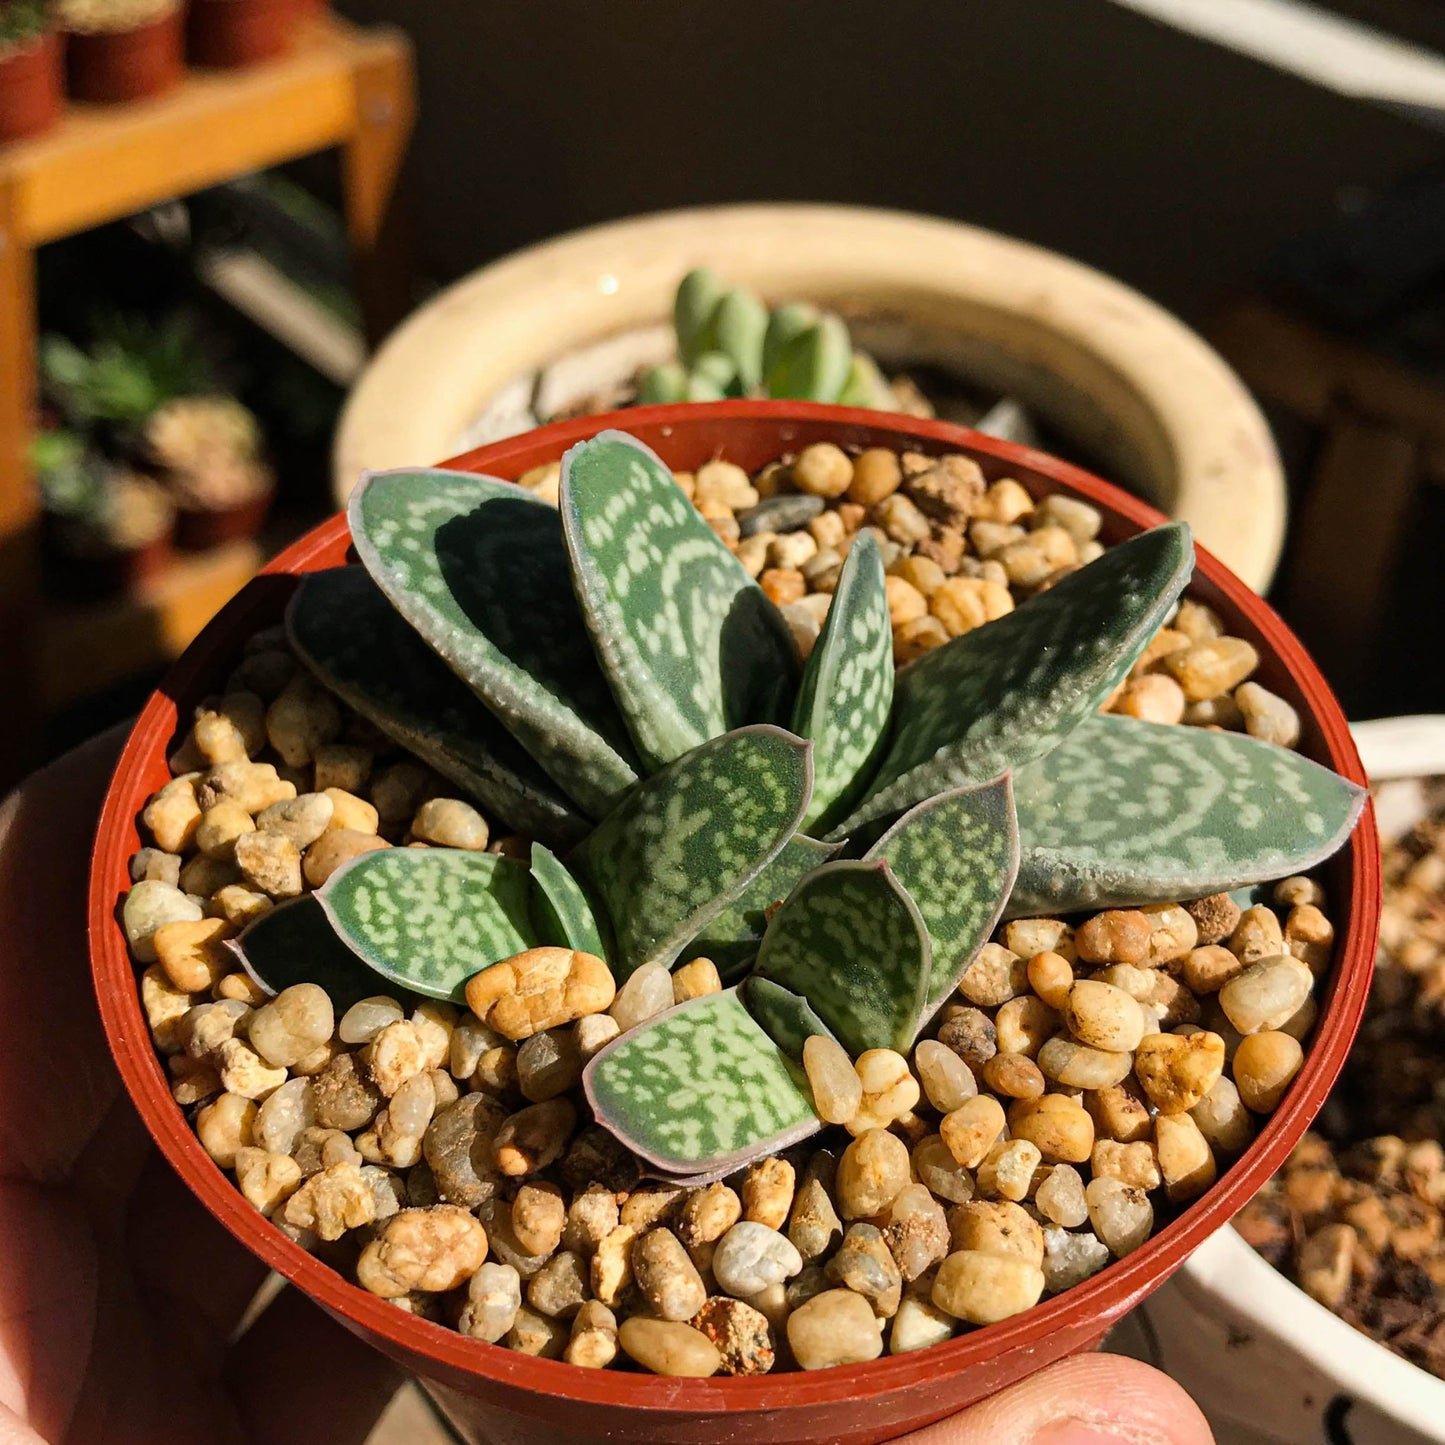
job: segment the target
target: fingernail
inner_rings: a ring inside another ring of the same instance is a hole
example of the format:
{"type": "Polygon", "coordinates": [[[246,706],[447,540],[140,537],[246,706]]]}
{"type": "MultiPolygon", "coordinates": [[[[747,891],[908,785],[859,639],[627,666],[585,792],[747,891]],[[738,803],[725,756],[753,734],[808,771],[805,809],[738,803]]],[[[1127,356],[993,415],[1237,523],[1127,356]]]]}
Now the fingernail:
{"type": "Polygon", "coordinates": [[[1030,1445],[1123,1445],[1123,1437],[1098,1427],[1074,1420],[1060,1420],[1049,1423],[1033,1436],[1030,1445]]]}

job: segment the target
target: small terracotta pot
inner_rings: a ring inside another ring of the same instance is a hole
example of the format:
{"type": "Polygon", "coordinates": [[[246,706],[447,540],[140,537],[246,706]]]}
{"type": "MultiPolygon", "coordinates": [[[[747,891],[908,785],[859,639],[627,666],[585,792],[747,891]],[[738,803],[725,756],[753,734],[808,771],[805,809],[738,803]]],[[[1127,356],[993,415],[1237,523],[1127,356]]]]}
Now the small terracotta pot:
{"type": "MultiPolygon", "coordinates": [[[[1337,912],[1337,954],[1302,1070],[1256,1140],[1210,1189],[1134,1252],[1084,1283],[1017,1316],[926,1350],[836,1369],[745,1378],[661,1379],[646,1374],[582,1369],[489,1345],[395,1309],[301,1249],[262,1217],[207,1155],[171,1091],[150,1039],[116,906],[129,885],[127,858],[141,845],[136,820],[152,792],[171,777],[166,760],[181,718],[224,683],[248,635],[279,620],[300,575],[344,563],[350,541],[344,516],[336,516],[284,552],[205,629],[148,702],[123,751],[100,821],[90,880],[89,917],[93,973],[102,1019],[122,1077],[149,1131],[186,1184],[235,1237],[363,1338],[422,1377],[466,1438],[495,1445],[589,1445],[603,1441],[648,1445],[704,1445],[724,1439],[767,1445],[874,1445],[947,1416],[1063,1357],[1090,1349],[1113,1324],[1176,1271],[1191,1251],[1249,1201],[1297,1143],[1338,1075],[1365,1006],[1378,930],[1381,869],[1373,813],[1368,806],[1352,837],[1323,870],[1337,912]]],[[[1084,497],[1104,512],[1102,540],[1112,544],[1164,519],[1152,507],[1062,461],[946,423],[805,403],[741,401],[643,408],[560,423],[469,453],[450,466],[512,479],[610,425],[635,434],[681,471],[721,456],[749,470],[813,442],[972,456],[988,478],[1015,477],[1037,498],[1055,492],[1084,497]]],[[[1302,717],[1301,751],[1361,784],[1365,777],[1338,704],[1301,646],[1269,606],[1201,548],[1190,594],[1216,610],[1230,634],[1249,640],[1260,652],[1259,682],[1292,702],[1302,717]]]]}
{"type": "Polygon", "coordinates": [[[242,68],[273,58],[289,49],[299,11],[298,0],[192,0],[188,29],[188,53],[194,64],[217,68],[242,68]]]}
{"type": "Polygon", "coordinates": [[[29,46],[0,54],[0,141],[12,140],[43,133],[54,125],[62,113],[64,98],[63,75],[63,52],[60,35],[51,31],[29,46]]]}
{"type": "Polygon", "coordinates": [[[256,536],[262,528],[270,509],[274,494],[269,492],[232,508],[221,510],[199,510],[179,509],[177,515],[177,542],[183,548],[189,550],[203,550],[256,536]]]}
{"type": "Polygon", "coordinates": [[[101,103],[132,102],[165,92],[178,84],[183,74],[183,18],[179,7],[148,24],[123,32],[71,32],[68,37],[67,54],[68,85],[71,96],[78,100],[101,103]]]}

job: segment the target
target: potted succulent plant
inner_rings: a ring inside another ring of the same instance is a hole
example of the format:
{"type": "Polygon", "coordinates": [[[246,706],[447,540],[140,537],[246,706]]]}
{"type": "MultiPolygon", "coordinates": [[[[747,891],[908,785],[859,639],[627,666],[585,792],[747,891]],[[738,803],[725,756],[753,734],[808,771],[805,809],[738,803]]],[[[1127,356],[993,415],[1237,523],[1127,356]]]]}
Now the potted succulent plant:
{"type": "Polygon", "coordinates": [[[257,535],[264,523],[275,489],[274,475],[261,458],[261,431],[254,415],[238,401],[228,396],[203,395],[177,398],[159,407],[144,423],[144,446],[149,461],[166,481],[179,512],[178,536],[182,546],[201,549],[257,535]]]}
{"type": "Polygon", "coordinates": [[[108,465],[86,449],[83,439],[66,431],[49,431],[37,439],[32,457],[42,500],[47,559],[58,589],[67,597],[93,597],[128,589],[155,577],[166,565],[175,524],[175,509],[160,484],[125,468],[108,465]]]}
{"type": "Polygon", "coordinates": [[[1357,1024],[1377,922],[1372,832],[1346,730],[1317,673],[1268,608],[1206,556],[1196,557],[1187,530],[1067,466],[948,426],[826,406],[742,401],[626,412],[631,437],[576,421],[484,450],[454,470],[381,473],[216,622],[141,716],[101,818],[91,896],[97,996],[125,1080],[159,1144],[210,1208],[261,1256],[422,1374],[489,1440],[690,1440],[717,1418],[777,1440],[875,1441],[939,1416],[1093,1340],[1247,1198],[1303,1131],[1357,1024]],[[1324,863],[1340,948],[1309,918],[1313,969],[1226,892],[1324,863]],[[1257,1034],[1279,1054],[1259,1136],[1224,1063],[1257,1034]],[[847,539],[825,585],[805,599],[800,563],[847,539]],[[1118,1178],[1125,1128],[1158,1137],[1127,1157],[1153,1181],[1118,1178]],[[607,1371],[620,1351],[654,1374],[743,1376],[710,1383],[607,1371]],[[334,1255],[360,1289],[317,1257],[356,1228],[359,1251],[334,1255]],[[517,831],[493,844],[479,810],[517,831]],[[1146,722],[1166,694],[1179,715],[1146,722]]]}
{"type": "Polygon", "coordinates": [[[279,55],[288,48],[301,7],[298,0],[193,0],[188,23],[188,54],[195,64],[219,68],[236,68],[252,65],[279,55]]]}
{"type": "Polygon", "coordinates": [[[56,21],[67,36],[67,69],[70,94],[77,100],[105,103],[131,102],[164,92],[179,83],[183,70],[182,13],[179,0],[57,0],[56,21]]]}
{"type": "Polygon", "coordinates": [[[9,0],[0,6],[0,141],[17,139],[44,132],[56,122],[63,106],[62,55],[59,40],[44,0],[9,0]]]}

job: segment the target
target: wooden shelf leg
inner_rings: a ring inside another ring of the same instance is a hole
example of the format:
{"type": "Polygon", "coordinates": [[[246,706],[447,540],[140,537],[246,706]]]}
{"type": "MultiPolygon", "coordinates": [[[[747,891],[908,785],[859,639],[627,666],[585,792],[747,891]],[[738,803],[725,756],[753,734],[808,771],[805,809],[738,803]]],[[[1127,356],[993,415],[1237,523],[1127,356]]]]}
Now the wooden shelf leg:
{"type": "Polygon", "coordinates": [[[351,242],[353,268],[369,342],[374,346],[413,308],[410,219],[396,203],[398,177],[415,119],[414,74],[410,48],[399,40],[396,46],[360,62],[355,73],[358,121],[356,131],[343,149],[343,177],[347,223],[351,242]]]}
{"type": "Polygon", "coordinates": [[[30,439],[36,396],[35,264],[33,251],[20,232],[11,188],[0,182],[0,671],[6,703],[6,720],[0,727],[0,794],[24,776],[39,761],[41,721],[38,689],[35,684],[40,574],[39,541],[39,506],[30,469],[30,439]]]}

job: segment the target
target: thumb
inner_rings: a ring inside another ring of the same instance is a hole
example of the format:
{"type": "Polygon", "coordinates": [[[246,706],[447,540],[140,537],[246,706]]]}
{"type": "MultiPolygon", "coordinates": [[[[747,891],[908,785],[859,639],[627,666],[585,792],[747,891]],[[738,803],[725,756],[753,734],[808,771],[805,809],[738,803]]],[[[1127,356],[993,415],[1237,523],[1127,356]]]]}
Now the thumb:
{"type": "Polygon", "coordinates": [[[1130,1358],[1097,1353],[1068,1358],[949,1419],[902,1438],[898,1445],[1213,1445],[1213,1436],[1200,1410],[1177,1384],[1151,1367],[1130,1358]]]}

